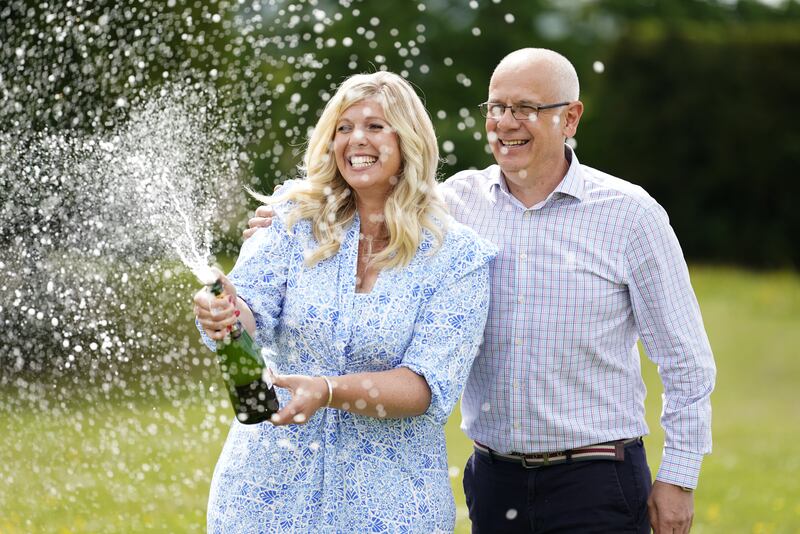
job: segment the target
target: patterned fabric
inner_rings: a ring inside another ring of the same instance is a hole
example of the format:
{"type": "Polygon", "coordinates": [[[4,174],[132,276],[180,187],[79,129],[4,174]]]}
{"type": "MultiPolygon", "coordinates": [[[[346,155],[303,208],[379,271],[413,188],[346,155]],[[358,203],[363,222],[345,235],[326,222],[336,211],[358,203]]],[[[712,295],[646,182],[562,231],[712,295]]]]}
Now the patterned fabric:
{"type": "MultiPolygon", "coordinates": [[[[425,377],[433,394],[429,410],[421,416],[399,419],[378,419],[333,409],[320,409],[306,424],[275,427],[269,423],[247,426],[234,421],[213,476],[208,509],[208,531],[214,533],[309,532],[448,532],[454,528],[455,508],[449,480],[443,426],[461,392],[482,337],[489,303],[489,264],[497,250],[468,229],[452,221],[441,249],[431,255],[431,240],[424,241],[412,263],[406,269],[382,271],[371,293],[354,293],[359,225],[358,218],[348,230],[339,254],[310,269],[303,264],[303,251],[315,247],[309,221],[298,222],[290,235],[282,221],[287,207],[279,205],[272,225],[245,242],[230,278],[255,314],[257,327],[256,341],[263,347],[274,347],[277,370],[283,374],[338,375],[406,367],[425,377]]],[[[290,398],[285,390],[277,389],[282,404],[290,398]]]]}
{"type": "Polygon", "coordinates": [[[649,357],[657,364],[665,389],[662,421],[667,437],[658,480],[695,488],[703,454],[711,451],[711,417],[710,396],[715,380],[715,364],[680,246],[664,211],[642,188],[580,164],[570,148],[564,148],[571,163],[567,174],[551,196],[528,210],[510,194],[498,166],[458,173],[441,188],[455,218],[498,245],[500,252],[492,268],[492,297],[484,343],[467,381],[462,404],[462,428],[470,438],[499,451],[528,453],[556,451],[648,434],[644,413],[645,392],[636,344],[640,336],[649,357]]]}

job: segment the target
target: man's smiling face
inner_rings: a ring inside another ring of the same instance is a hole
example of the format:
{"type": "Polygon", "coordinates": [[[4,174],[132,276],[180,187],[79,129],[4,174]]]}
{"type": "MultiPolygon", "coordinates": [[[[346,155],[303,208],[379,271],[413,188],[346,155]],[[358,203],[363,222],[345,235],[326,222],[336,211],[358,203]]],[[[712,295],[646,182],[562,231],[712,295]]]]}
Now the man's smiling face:
{"type": "MultiPolygon", "coordinates": [[[[536,176],[551,163],[563,159],[565,134],[562,123],[565,107],[541,110],[526,120],[515,119],[508,108],[499,120],[487,117],[486,122],[487,135],[493,155],[507,177],[523,179],[536,176]]],[[[488,101],[508,105],[546,105],[562,101],[562,95],[558,95],[552,74],[546,65],[517,62],[499,66],[491,78],[488,101]]]]}

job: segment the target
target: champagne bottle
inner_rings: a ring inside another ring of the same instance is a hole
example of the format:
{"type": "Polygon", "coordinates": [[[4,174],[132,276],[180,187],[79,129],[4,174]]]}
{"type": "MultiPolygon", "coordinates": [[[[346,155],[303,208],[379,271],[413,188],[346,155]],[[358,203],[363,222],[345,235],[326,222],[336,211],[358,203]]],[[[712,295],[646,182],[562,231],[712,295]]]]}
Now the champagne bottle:
{"type": "MultiPolygon", "coordinates": [[[[269,419],[279,408],[277,397],[273,386],[264,375],[267,368],[259,348],[238,320],[224,340],[217,342],[217,357],[237,419],[244,424],[256,424],[269,419]]],[[[209,288],[212,294],[222,299],[223,287],[219,278],[209,288]]]]}

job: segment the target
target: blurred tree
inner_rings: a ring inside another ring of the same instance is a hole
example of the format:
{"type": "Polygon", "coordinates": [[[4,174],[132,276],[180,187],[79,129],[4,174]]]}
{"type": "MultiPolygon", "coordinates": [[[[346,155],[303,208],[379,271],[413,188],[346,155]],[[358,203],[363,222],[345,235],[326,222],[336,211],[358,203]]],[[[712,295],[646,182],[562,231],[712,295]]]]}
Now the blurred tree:
{"type": "Polygon", "coordinates": [[[798,162],[793,108],[785,103],[797,92],[796,46],[800,28],[800,3],[794,0],[774,6],[755,0],[529,0],[525,2],[430,0],[407,2],[369,2],[361,0],[177,0],[73,1],[60,5],[32,0],[13,0],[0,8],[0,111],[4,132],[19,137],[47,128],[92,133],[114,130],[150,89],[168,82],[216,87],[227,118],[237,124],[241,161],[251,165],[253,187],[265,191],[294,174],[309,130],[338,83],[350,73],[389,69],[406,76],[423,94],[437,130],[443,157],[442,175],[491,163],[477,104],[485,100],[490,73],[504,54],[524,46],[543,46],[561,51],[576,64],[587,109],[577,143],[582,160],[644,185],[667,206],[691,258],[763,265],[799,265],[791,237],[797,229],[783,202],[752,186],[798,162]],[[737,203],[745,200],[733,194],[746,195],[752,218],[744,217],[737,203]],[[777,116],[787,125],[778,129],[777,116]]]}
{"type": "Polygon", "coordinates": [[[788,174],[800,164],[800,110],[790,104],[800,92],[800,71],[789,67],[800,54],[800,26],[797,22],[750,25],[726,22],[702,25],[687,22],[681,27],[655,34],[637,24],[608,51],[605,72],[593,98],[597,108],[590,110],[579,134],[582,160],[642,185],[667,208],[688,257],[708,261],[737,263],[766,267],[800,266],[800,248],[795,237],[800,230],[800,214],[792,205],[800,190],[788,174]]]}

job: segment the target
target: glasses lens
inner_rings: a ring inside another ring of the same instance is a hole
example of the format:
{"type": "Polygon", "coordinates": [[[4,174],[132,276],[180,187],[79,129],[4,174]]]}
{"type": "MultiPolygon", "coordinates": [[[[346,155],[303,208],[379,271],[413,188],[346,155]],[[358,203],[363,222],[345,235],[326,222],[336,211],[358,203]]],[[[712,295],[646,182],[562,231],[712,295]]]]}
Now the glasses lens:
{"type": "Polygon", "coordinates": [[[512,107],[512,112],[516,120],[535,120],[537,113],[537,109],[530,106],[523,105],[519,106],[512,107]]]}
{"type": "Polygon", "coordinates": [[[501,119],[505,111],[505,106],[501,104],[488,104],[488,116],[493,119],[501,119]]]}

